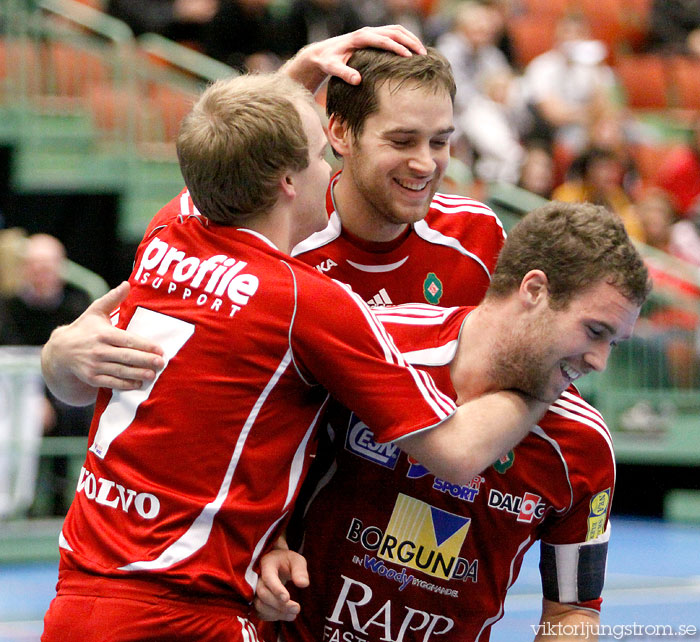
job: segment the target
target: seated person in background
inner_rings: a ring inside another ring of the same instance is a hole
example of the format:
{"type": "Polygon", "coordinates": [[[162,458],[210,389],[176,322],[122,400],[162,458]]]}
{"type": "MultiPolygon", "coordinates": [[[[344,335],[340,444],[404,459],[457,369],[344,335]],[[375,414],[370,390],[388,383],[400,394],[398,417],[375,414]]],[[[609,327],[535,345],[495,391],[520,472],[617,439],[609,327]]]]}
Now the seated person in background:
{"type": "Polygon", "coordinates": [[[457,123],[472,97],[481,91],[479,84],[480,79],[496,72],[511,70],[505,54],[496,46],[499,33],[500,18],[494,8],[468,0],[457,4],[452,28],[437,39],[435,46],[447,59],[452,67],[457,87],[455,99],[455,115],[457,123]]]}
{"type": "Polygon", "coordinates": [[[628,195],[632,195],[637,191],[641,181],[639,169],[632,153],[632,149],[637,137],[634,125],[623,111],[614,107],[610,107],[595,114],[588,126],[588,148],[598,148],[607,150],[613,153],[618,161],[620,174],[619,183],[628,195]]]}
{"type": "Polygon", "coordinates": [[[206,25],[212,20],[219,8],[220,0],[109,0],[106,4],[106,12],[127,24],[137,36],[148,32],[155,33],[179,42],[185,42],[201,48],[203,35],[206,25]]]}
{"type": "Polygon", "coordinates": [[[672,196],[674,205],[680,217],[687,217],[700,210],[700,113],[695,118],[690,129],[688,142],[674,147],[664,158],[655,177],[655,183],[666,191],[672,196]]]}
{"type": "MultiPolygon", "coordinates": [[[[63,245],[57,238],[46,234],[34,234],[27,239],[22,257],[19,290],[0,304],[3,310],[0,314],[0,344],[42,346],[56,327],[72,322],[89,306],[91,300],[86,292],[66,283],[63,277],[66,257],[63,245]]],[[[74,436],[87,435],[92,413],[92,408],[76,408],[63,403],[47,391],[47,402],[44,424],[44,432],[53,436],[74,436]]],[[[73,483],[68,480],[68,460],[64,457],[53,457],[50,468],[51,510],[54,515],[65,515],[67,505],[64,498],[68,485],[73,483]]]]}
{"type": "MultiPolygon", "coordinates": [[[[632,215],[636,217],[641,225],[643,233],[641,240],[647,245],[667,253],[672,256],[694,266],[700,267],[700,214],[692,218],[678,218],[670,195],[662,189],[652,187],[647,189],[635,199],[631,206],[632,215]]],[[[693,269],[689,267],[686,271],[691,282],[693,269]]]]}
{"type": "Polygon", "coordinates": [[[288,12],[285,17],[285,26],[288,31],[292,53],[308,44],[351,32],[365,25],[363,18],[356,6],[349,0],[291,0],[288,12]]]}
{"type": "Polygon", "coordinates": [[[580,13],[568,13],[557,22],[554,47],[533,59],[524,70],[524,79],[528,100],[539,117],[543,131],[547,133],[552,142],[563,144],[577,152],[587,145],[586,128],[593,115],[611,104],[616,81],[612,69],[604,63],[607,51],[603,42],[591,39],[590,26],[586,17],[580,13]]]}
{"type": "Polygon", "coordinates": [[[650,7],[649,21],[648,46],[650,50],[668,54],[678,54],[691,55],[700,57],[700,3],[694,0],[653,0],[650,7]]]}
{"type": "Polygon", "coordinates": [[[486,182],[505,182],[514,184],[518,181],[525,156],[525,151],[521,142],[529,130],[531,122],[530,114],[525,102],[520,81],[509,68],[489,73],[481,78],[479,84],[481,91],[472,97],[457,120],[458,129],[464,132],[467,140],[476,157],[474,163],[474,171],[477,178],[486,182]]]}
{"type": "Polygon", "coordinates": [[[671,231],[670,246],[670,252],[674,255],[700,268],[700,208],[698,208],[698,212],[690,218],[686,218],[673,224],[671,231]]]}
{"type": "Polygon", "coordinates": [[[592,148],[587,150],[575,160],[570,169],[571,178],[555,188],[552,194],[552,199],[567,202],[589,202],[607,207],[623,219],[628,233],[634,239],[643,240],[643,230],[634,213],[630,208],[630,200],[620,184],[621,176],[621,165],[615,153],[609,150],[597,148],[592,148]]]}
{"type": "Polygon", "coordinates": [[[524,159],[521,167],[519,179],[517,185],[522,188],[547,199],[551,198],[552,191],[555,181],[554,163],[550,149],[546,144],[533,141],[527,145],[524,159]]]}
{"type": "Polygon", "coordinates": [[[632,213],[637,219],[641,225],[642,235],[640,239],[647,245],[670,254],[671,230],[676,218],[673,206],[667,194],[662,190],[651,188],[646,190],[636,198],[630,206],[632,213]]]}
{"type": "Polygon", "coordinates": [[[365,0],[360,5],[362,17],[368,24],[378,26],[392,24],[400,24],[416,35],[421,41],[426,42],[426,30],[425,17],[420,0],[384,0],[380,2],[373,0],[365,0]]]}
{"type": "Polygon", "coordinates": [[[203,52],[243,72],[250,71],[265,73],[275,71],[295,50],[290,40],[292,36],[283,16],[278,16],[273,7],[273,0],[224,0],[221,4],[218,12],[203,31],[203,52]]]}

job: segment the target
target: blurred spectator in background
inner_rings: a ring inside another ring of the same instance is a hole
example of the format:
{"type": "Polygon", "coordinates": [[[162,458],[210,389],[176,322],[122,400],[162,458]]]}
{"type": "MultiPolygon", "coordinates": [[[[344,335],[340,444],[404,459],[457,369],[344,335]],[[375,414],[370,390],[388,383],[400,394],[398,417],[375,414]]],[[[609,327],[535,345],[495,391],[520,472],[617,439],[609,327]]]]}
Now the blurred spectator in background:
{"type": "Polygon", "coordinates": [[[554,162],[549,148],[546,144],[537,142],[530,142],[526,148],[525,155],[517,184],[519,187],[550,200],[555,183],[554,162]]]}
{"type": "Polygon", "coordinates": [[[286,20],[290,38],[291,51],[296,52],[307,44],[344,34],[365,26],[365,22],[355,4],[349,0],[292,0],[286,20]]]}
{"type": "Polygon", "coordinates": [[[524,73],[527,96],[538,118],[539,129],[538,136],[546,140],[563,144],[577,152],[587,145],[586,129],[596,113],[612,106],[616,81],[613,70],[604,63],[608,50],[603,42],[591,39],[590,25],[585,15],[578,13],[567,13],[557,22],[554,47],[533,59],[526,67],[524,73]]]}
{"type": "Polygon", "coordinates": [[[501,69],[485,75],[479,84],[482,88],[480,92],[470,98],[465,108],[456,120],[459,127],[464,134],[474,155],[474,172],[477,178],[486,182],[502,181],[514,184],[518,181],[525,155],[525,151],[521,142],[531,126],[531,116],[524,99],[519,80],[509,69],[501,69]]]}
{"type": "Polygon", "coordinates": [[[552,195],[552,199],[568,202],[589,202],[606,207],[619,215],[622,219],[630,237],[636,240],[643,240],[643,229],[634,211],[630,206],[630,200],[620,184],[621,174],[621,167],[618,159],[612,151],[598,148],[590,148],[580,155],[574,162],[570,171],[570,178],[555,189],[552,195]]]}
{"type": "Polygon", "coordinates": [[[670,151],[664,158],[658,170],[655,180],[656,184],[666,190],[673,198],[674,205],[680,216],[687,217],[700,210],[700,114],[696,114],[692,124],[688,143],[679,145],[670,151]]]}
{"type": "Polygon", "coordinates": [[[275,0],[220,0],[220,8],[204,31],[203,52],[243,72],[249,71],[263,73],[272,72],[279,68],[284,60],[296,51],[288,24],[282,15],[275,13],[272,6],[275,0]]]}
{"type": "Polygon", "coordinates": [[[497,34],[495,40],[496,45],[504,54],[509,64],[513,69],[517,68],[515,45],[508,30],[509,21],[515,16],[520,9],[520,4],[519,0],[481,0],[483,4],[490,6],[497,12],[498,20],[497,34]]]}
{"type": "Polygon", "coordinates": [[[641,240],[647,245],[666,252],[670,252],[671,231],[675,221],[675,214],[673,206],[667,194],[662,190],[655,188],[651,188],[644,191],[631,205],[633,215],[640,222],[642,231],[641,240]]]}
{"type": "Polygon", "coordinates": [[[700,0],[652,0],[649,21],[648,46],[651,51],[672,54],[683,54],[700,56],[700,0]]]}
{"type": "MultiPolygon", "coordinates": [[[[24,246],[21,263],[21,276],[17,292],[1,301],[0,345],[17,345],[40,346],[44,344],[55,327],[72,322],[89,306],[90,299],[87,293],[66,283],[63,278],[66,258],[64,247],[58,239],[45,233],[28,236],[24,246]]],[[[44,425],[45,433],[55,436],[87,435],[92,414],[92,407],[75,408],[62,403],[47,392],[47,402],[44,425]]],[[[67,509],[64,497],[68,482],[67,458],[54,457],[51,465],[52,511],[54,515],[64,515],[67,509]]]]}
{"type": "Polygon", "coordinates": [[[400,24],[416,35],[425,43],[427,38],[425,20],[421,0],[385,0],[381,1],[371,0],[366,0],[359,6],[363,22],[369,25],[376,26],[395,24],[400,24]]]}
{"type": "Polygon", "coordinates": [[[206,25],[213,19],[219,8],[219,0],[108,0],[106,4],[106,12],[116,18],[126,23],[133,31],[136,36],[149,32],[155,33],[179,42],[185,42],[201,48],[203,40],[203,32],[206,25]]]}
{"type": "Polygon", "coordinates": [[[621,174],[620,183],[628,196],[632,196],[638,188],[640,177],[637,165],[631,151],[635,136],[634,127],[629,124],[624,111],[616,107],[609,106],[594,114],[588,126],[587,136],[588,146],[608,150],[614,154],[619,164],[621,174]]]}
{"type": "MultiPolygon", "coordinates": [[[[681,220],[673,224],[670,237],[669,246],[669,251],[676,256],[695,266],[700,267],[700,208],[692,217],[681,220]]],[[[700,272],[698,272],[698,278],[700,278],[700,272]]]]}
{"type": "Polygon", "coordinates": [[[496,45],[500,18],[497,12],[491,7],[469,0],[456,4],[451,28],[437,38],[436,47],[447,59],[451,64],[457,88],[454,104],[454,117],[455,131],[451,138],[451,153],[464,162],[473,163],[472,150],[463,127],[466,111],[472,99],[480,94],[482,79],[501,71],[509,71],[510,67],[504,54],[496,45]]]}
{"type": "MultiPolygon", "coordinates": [[[[633,126],[628,132],[624,110],[613,107],[609,107],[601,110],[592,116],[592,120],[586,126],[585,138],[587,142],[586,149],[596,149],[608,151],[614,156],[618,164],[618,176],[617,181],[629,198],[634,196],[642,183],[635,159],[632,153],[633,126]]],[[[585,162],[587,157],[586,153],[576,153],[574,149],[561,144],[554,146],[553,155],[555,162],[555,183],[561,183],[564,177],[572,175],[580,175],[582,171],[581,164],[585,162]]]]}
{"type": "Polygon", "coordinates": [[[697,304],[700,293],[700,227],[690,220],[675,221],[675,214],[670,197],[659,188],[650,188],[643,193],[634,205],[638,217],[643,226],[646,244],[661,252],[647,257],[645,261],[653,279],[658,297],[645,316],[647,321],[645,335],[648,339],[653,338],[663,350],[668,366],[668,374],[671,384],[684,388],[700,386],[700,353],[696,345],[700,324],[699,308],[697,304]],[[681,260],[669,264],[667,254],[681,260]]]}
{"type": "MultiPolygon", "coordinates": [[[[26,233],[23,229],[16,227],[10,228],[0,229],[0,299],[15,294],[19,286],[19,265],[21,253],[23,247],[26,239],[26,233]]],[[[0,328],[3,326],[0,321],[0,328]]]]}
{"type": "Polygon", "coordinates": [[[496,43],[499,34],[500,18],[497,11],[492,7],[468,0],[456,6],[452,28],[437,39],[436,47],[448,60],[452,67],[457,87],[457,93],[455,99],[455,116],[458,120],[471,98],[480,92],[479,80],[496,72],[510,69],[507,59],[496,43]]]}
{"type": "Polygon", "coordinates": [[[22,276],[17,293],[6,300],[5,305],[12,321],[0,329],[0,337],[2,344],[27,345],[43,345],[55,327],[72,321],[83,312],[90,302],[87,293],[65,283],[63,278],[66,256],[62,243],[54,237],[46,234],[34,234],[26,240],[21,264],[22,276]]]}

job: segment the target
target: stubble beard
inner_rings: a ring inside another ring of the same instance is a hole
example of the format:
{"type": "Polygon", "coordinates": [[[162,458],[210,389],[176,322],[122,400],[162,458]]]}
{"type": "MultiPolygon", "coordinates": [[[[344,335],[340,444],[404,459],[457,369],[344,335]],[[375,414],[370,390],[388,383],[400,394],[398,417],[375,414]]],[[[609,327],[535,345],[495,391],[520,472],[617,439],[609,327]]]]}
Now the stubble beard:
{"type": "MultiPolygon", "coordinates": [[[[409,225],[424,219],[428,213],[437,188],[432,184],[429,196],[420,208],[403,207],[391,198],[391,190],[383,188],[370,180],[366,180],[366,174],[362,171],[358,172],[356,165],[353,169],[353,178],[356,190],[361,194],[371,217],[377,224],[382,225],[390,224],[398,226],[409,225]]],[[[358,165],[362,165],[362,159],[356,159],[358,165]]],[[[392,178],[387,179],[393,183],[392,178]]]]}
{"type": "Polygon", "coordinates": [[[553,403],[551,390],[552,367],[553,358],[549,351],[547,333],[540,324],[532,324],[528,329],[519,333],[511,332],[509,336],[503,338],[498,344],[496,352],[491,358],[488,370],[490,376],[500,389],[507,389],[518,390],[540,401],[553,403]]]}

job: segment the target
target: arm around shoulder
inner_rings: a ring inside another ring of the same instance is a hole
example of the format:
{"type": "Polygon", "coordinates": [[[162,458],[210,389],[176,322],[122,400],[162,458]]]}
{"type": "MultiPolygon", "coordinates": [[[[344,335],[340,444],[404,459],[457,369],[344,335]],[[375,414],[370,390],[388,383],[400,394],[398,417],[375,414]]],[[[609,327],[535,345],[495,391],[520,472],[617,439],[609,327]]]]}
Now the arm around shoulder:
{"type": "Polygon", "coordinates": [[[507,390],[489,393],[460,405],[453,415],[435,427],[401,438],[398,442],[402,449],[414,457],[434,474],[456,484],[466,484],[519,442],[546,412],[548,403],[535,400],[519,392],[507,390]]]}

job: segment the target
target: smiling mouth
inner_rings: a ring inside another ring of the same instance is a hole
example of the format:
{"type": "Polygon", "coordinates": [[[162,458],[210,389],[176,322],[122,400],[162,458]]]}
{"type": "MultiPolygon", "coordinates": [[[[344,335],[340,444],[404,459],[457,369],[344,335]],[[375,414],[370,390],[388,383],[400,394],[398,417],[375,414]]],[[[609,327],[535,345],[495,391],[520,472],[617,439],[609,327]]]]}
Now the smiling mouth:
{"type": "Polygon", "coordinates": [[[402,187],[408,190],[415,192],[419,192],[425,189],[429,184],[431,180],[426,180],[418,182],[405,180],[395,179],[395,182],[402,187]]]}
{"type": "Polygon", "coordinates": [[[569,379],[570,381],[574,381],[582,376],[582,373],[574,369],[566,363],[561,363],[561,370],[565,377],[569,379]]]}

